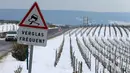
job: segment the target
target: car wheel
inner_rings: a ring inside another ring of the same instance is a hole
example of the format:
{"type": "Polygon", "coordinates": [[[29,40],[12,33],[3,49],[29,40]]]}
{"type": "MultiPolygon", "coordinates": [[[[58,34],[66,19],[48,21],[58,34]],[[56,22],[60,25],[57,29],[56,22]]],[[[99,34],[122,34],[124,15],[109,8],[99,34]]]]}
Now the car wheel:
{"type": "Polygon", "coordinates": [[[5,41],[8,41],[6,38],[5,41]]]}

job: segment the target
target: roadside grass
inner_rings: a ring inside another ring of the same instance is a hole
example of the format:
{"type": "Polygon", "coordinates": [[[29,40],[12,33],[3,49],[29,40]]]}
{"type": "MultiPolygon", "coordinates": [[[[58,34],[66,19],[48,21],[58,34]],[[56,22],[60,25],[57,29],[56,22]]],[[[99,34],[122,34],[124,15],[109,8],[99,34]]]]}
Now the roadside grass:
{"type": "Polygon", "coordinates": [[[18,68],[13,72],[16,73],[21,73],[23,68],[19,65],[18,68]]]}
{"type": "Polygon", "coordinates": [[[0,55],[0,63],[1,61],[2,59],[3,61],[3,58],[7,57],[9,52],[10,52],[9,50],[6,54],[5,52],[1,57],[0,55]]]}

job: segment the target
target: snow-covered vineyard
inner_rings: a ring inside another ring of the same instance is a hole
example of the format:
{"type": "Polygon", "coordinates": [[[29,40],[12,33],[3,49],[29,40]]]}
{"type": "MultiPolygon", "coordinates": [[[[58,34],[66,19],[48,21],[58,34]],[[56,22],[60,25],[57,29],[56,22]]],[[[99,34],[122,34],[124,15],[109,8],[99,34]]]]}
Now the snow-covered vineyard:
{"type": "Polygon", "coordinates": [[[1,33],[2,32],[15,31],[18,29],[18,25],[13,23],[2,23],[4,24],[0,24],[0,29],[1,27],[0,32],[1,33]]]}
{"type": "MultiPolygon", "coordinates": [[[[72,40],[72,43],[70,45],[70,51],[72,51],[72,54],[70,55],[75,55],[72,59],[72,56],[71,58],[71,62],[73,62],[73,58],[77,60],[74,61],[74,65],[72,64],[72,68],[74,66],[74,67],[73,71],[79,71],[77,70],[81,68],[79,67],[78,66],[78,62],[76,65],[75,62],[75,61],[80,60],[82,59],[78,57],[81,57],[85,60],[81,62],[86,62],[81,65],[84,65],[85,65],[86,64],[89,70],[88,71],[86,67],[84,70],[84,66],[83,67],[83,72],[94,73],[130,73],[130,51],[129,46],[130,41],[129,34],[130,29],[125,27],[111,26],[98,26],[96,27],[78,28],[72,30],[68,32],[69,34],[70,40],[72,40]],[[80,51],[81,55],[79,56],[76,55],[80,55],[79,54],[80,51]],[[78,50],[76,49],[79,49],[79,51],[78,50]],[[76,52],[78,51],[78,53],[76,52]],[[74,45],[75,44],[77,45],[74,45]],[[89,71],[91,72],[88,72],[89,71]]],[[[80,73],[82,70],[79,72],[80,73]]]]}
{"type": "MultiPolygon", "coordinates": [[[[69,30],[62,35],[52,39],[48,40],[47,45],[46,47],[34,46],[33,64],[32,73],[74,73],[72,72],[79,73],[130,73],[130,48],[129,50],[130,44],[129,46],[130,42],[130,28],[128,27],[108,26],[98,26],[94,27],[83,27],[72,29],[69,30]]],[[[10,53],[8,56],[1,61],[0,66],[0,73],[14,73],[15,69],[16,70],[19,65],[23,68],[21,73],[27,73],[26,64],[26,60],[25,62],[21,62],[17,61],[13,58],[12,57],[10,53]]]]}

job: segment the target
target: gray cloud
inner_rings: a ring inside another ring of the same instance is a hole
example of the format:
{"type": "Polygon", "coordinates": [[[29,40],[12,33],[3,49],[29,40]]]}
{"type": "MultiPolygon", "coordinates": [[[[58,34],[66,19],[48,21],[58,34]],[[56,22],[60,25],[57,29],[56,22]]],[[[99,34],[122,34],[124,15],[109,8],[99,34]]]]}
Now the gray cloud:
{"type": "Polygon", "coordinates": [[[75,10],[90,11],[105,12],[130,12],[130,7],[129,9],[130,5],[130,0],[1,0],[0,3],[0,9],[29,9],[31,5],[32,5],[34,1],[37,1],[40,7],[40,9],[49,10],[75,10]]]}

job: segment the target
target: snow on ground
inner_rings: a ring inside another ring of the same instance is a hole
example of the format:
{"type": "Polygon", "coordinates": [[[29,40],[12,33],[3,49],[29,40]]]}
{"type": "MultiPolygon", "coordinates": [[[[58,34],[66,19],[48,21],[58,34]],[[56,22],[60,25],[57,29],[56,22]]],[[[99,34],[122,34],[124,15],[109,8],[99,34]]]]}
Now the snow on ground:
{"type": "Polygon", "coordinates": [[[106,27],[105,38],[110,37],[109,32],[109,27],[106,27]]]}
{"type": "Polygon", "coordinates": [[[12,57],[10,53],[7,57],[6,57],[1,61],[0,62],[0,73],[14,73],[14,72],[18,67],[20,65],[24,68],[22,69],[26,71],[26,73],[28,72],[24,69],[26,69],[26,65],[25,62],[19,62],[17,61],[13,58],[12,57]]]}
{"type": "MultiPolygon", "coordinates": [[[[70,57],[69,46],[70,48],[69,39],[70,39],[69,35],[66,35],[65,38],[65,42],[63,47],[63,51],[61,55],[60,61],[58,63],[56,67],[54,67],[55,53],[56,49],[60,46],[58,45],[61,44],[61,40],[63,40],[63,35],[62,35],[60,36],[59,36],[55,38],[48,40],[47,45],[46,47],[36,46],[34,46],[33,62],[32,73],[43,73],[41,72],[50,73],[72,73],[72,70],[70,57]]],[[[9,55],[2,60],[0,64],[0,73],[14,73],[14,69],[15,70],[17,69],[19,65],[23,67],[23,69],[22,73],[27,73],[26,66],[26,61],[24,62],[17,61],[13,58],[12,57],[10,53],[9,55]]],[[[72,45],[75,52],[76,58],[78,58],[78,60],[83,62],[83,73],[95,73],[95,59],[92,55],[92,63],[91,61],[92,68],[93,69],[89,70],[82,57],[80,53],[77,45],[76,40],[75,34],[73,34],[72,37],[72,45]]]]}
{"type": "Polygon", "coordinates": [[[58,62],[57,68],[61,68],[62,71],[60,72],[54,72],[57,73],[72,73],[72,70],[70,56],[70,50],[69,52],[70,48],[70,42],[69,44],[70,40],[70,39],[68,35],[66,36],[65,37],[65,42],[63,48],[63,49],[59,63],[58,62]]]}
{"type": "MultiPolygon", "coordinates": [[[[85,72],[90,73],[95,73],[95,59],[93,55],[91,53],[91,70],[90,70],[84,61],[82,57],[83,65],[84,65],[83,68],[83,73],[87,73],[85,72]]],[[[78,37],[84,47],[84,49],[87,49],[83,43],[82,39],[83,38],[78,35],[78,37]]],[[[77,55],[81,53],[79,51],[77,55]]],[[[85,37],[87,35],[82,35],[85,37]]],[[[91,35],[92,35],[92,34],[91,33],[91,35]]]]}
{"type": "MultiPolygon", "coordinates": [[[[68,33],[66,36],[65,34],[65,40],[62,53],[59,61],[56,67],[54,67],[55,56],[55,52],[58,48],[60,45],[63,39],[63,35],[57,37],[49,40],[47,41],[47,45],[46,47],[38,46],[34,46],[33,62],[32,73],[72,73],[72,70],[70,56],[70,38],[68,33]]],[[[101,30],[100,29],[100,27],[97,28],[94,36],[92,36],[93,32],[95,29],[95,27],[91,27],[91,28],[88,28],[88,29],[84,34],[83,36],[80,35],[81,33],[77,35],[77,36],[84,47],[84,49],[87,49],[84,44],[82,38],[83,37],[85,37],[87,41],[90,37],[93,41],[95,37],[96,38],[99,40],[101,40],[101,38],[105,38],[106,42],[109,43],[111,43],[106,40],[107,39],[109,38],[110,40],[115,39],[120,37],[121,38],[120,32],[118,28],[116,28],[117,32],[117,36],[116,38],[115,32],[113,27],[110,27],[111,28],[111,37],[109,34],[109,27],[107,27],[106,28],[106,31],[103,30],[105,29],[105,27],[102,27],[101,30]],[[91,31],[88,36],[86,35],[90,30],[91,30],[91,31]],[[100,35],[98,37],[98,31],[99,32],[100,30],[100,35]],[[104,37],[104,33],[105,32],[106,34],[106,36],[104,37]],[[92,28],[93,28],[92,31],[91,29],[92,28]]],[[[20,64],[23,68],[22,73],[27,73],[26,64],[26,60],[25,62],[21,62],[17,61],[13,58],[12,57],[10,53],[7,57],[6,57],[1,61],[0,62],[0,73],[14,73],[14,70],[16,70],[20,64]]],[[[72,44],[73,50],[75,53],[75,55],[78,60],[83,62],[83,73],[95,73],[95,58],[92,54],[91,57],[91,70],[89,69],[81,55],[81,54],[78,48],[76,40],[76,37],[75,32],[73,35],[72,33],[76,31],[77,34],[82,28],[77,28],[75,29],[74,29],[70,32],[71,34],[72,44]]],[[[103,66],[100,61],[99,64],[99,68],[98,72],[101,73],[103,72],[103,66]]],[[[121,28],[120,28],[123,34],[122,40],[124,37],[125,41],[127,37],[128,38],[125,31],[121,28]]],[[[105,69],[105,73],[109,73],[107,69],[105,69]]],[[[4,30],[8,28],[6,24],[6,26],[7,28],[4,28],[4,30]]],[[[15,26],[9,26],[12,28],[15,26]]],[[[92,50],[95,50],[93,46],[92,50]]],[[[103,56],[100,52],[101,57],[103,56]]],[[[1,26],[0,26],[1,29],[3,27],[1,26]]],[[[81,30],[83,31],[86,29],[81,30]]],[[[117,39],[118,41],[120,40],[118,39],[117,39]]],[[[96,50],[95,54],[97,52],[96,50]]],[[[128,30],[127,31],[128,33],[128,30]]]]}
{"type": "MultiPolygon", "coordinates": [[[[55,69],[55,66],[54,68],[55,53],[56,49],[60,46],[58,45],[62,43],[61,42],[63,35],[58,37],[57,37],[53,39],[49,40],[46,47],[40,47],[36,46],[35,45],[34,50],[35,48],[34,53],[33,66],[32,73],[43,73],[41,72],[50,73],[71,73],[71,69],[69,64],[70,62],[68,55],[69,56],[68,52],[69,54],[68,48],[69,50],[68,45],[70,44],[66,43],[69,41],[67,40],[65,42],[65,46],[63,48],[63,52],[61,56],[60,61],[55,69]]],[[[66,39],[68,38],[64,38],[66,39]]]]}
{"type": "Polygon", "coordinates": [[[92,69],[93,70],[89,70],[89,69],[85,63],[84,59],[83,59],[79,50],[78,47],[76,40],[76,39],[75,35],[72,35],[72,46],[75,53],[75,55],[78,60],[78,61],[82,61],[83,63],[83,73],[87,73],[85,72],[90,73],[95,73],[95,69],[94,71],[95,67],[95,66],[93,66],[94,64],[95,65],[95,62],[94,58],[92,56],[92,59],[94,62],[90,62],[93,64],[92,66],[92,69]]]}
{"type": "MultiPolygon", "coordinates": [[[[61,44],[61,40],[63,39],[63,35],[59,36],[50,40],[47,41],[47,46],[45,47],[38,46],[34,46],[33,62],[32,73],[72,73],[72,68],[69,66],[71,66],[70,63],[71,63],[69,55],[69,42],[68,44],[69,38],[67,37],[65,37],[66,40],[65,41],[63,52],[61,56],[60,61],[57,66],[58,67],[54,67],[55,53],[56,49],[60,46],[58,45],[61,44]]],[[[20,64],[23,68],[23,69],[22,73],[27,73],[26,66],[26,61],[24,62],[17,61],[13,58],[12,57],[10,53],[8,56],[3,59],[0,63],[0,73],[14,73],[14,69],[15,71],[20,64]]]]}

